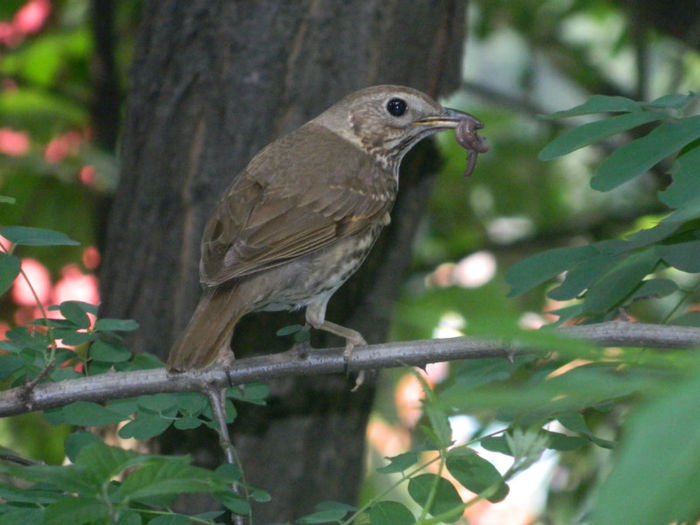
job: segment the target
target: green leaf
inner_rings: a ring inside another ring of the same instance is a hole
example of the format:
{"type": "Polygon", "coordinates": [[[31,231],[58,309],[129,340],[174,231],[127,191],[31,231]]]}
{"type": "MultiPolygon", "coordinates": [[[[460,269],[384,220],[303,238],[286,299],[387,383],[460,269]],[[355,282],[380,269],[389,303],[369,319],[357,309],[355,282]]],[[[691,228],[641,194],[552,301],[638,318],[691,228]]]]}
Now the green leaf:
{"type": "MultiPolygon", "coordinates": [[[[72,369],[68,368],[57,368],[52,371],[49,376],[52,381],[57,382],[80,378],[84,377],[83,374],[79,373],[72,369]]],[[[57,359],[57,362],[65,362],[65,360],[61,359],[57,359]]],[[[76,357],[74,353],[72,357],[76,357]]]]}
{"type": "Polygon", "coordinates": [[[616,265],[588,289],[585,295],[584,308],[584,313],[599,313],[607,311],[620,305],[623,300],[637,287],[644,277],[653,271],[658,262],[659,258],[651,247],[640,252],[632,254],[616,265]]]}
{"type": "Polygon", "coordinates": [[[251,510],[249,502],[240,496],[231,491],[226,492],[219,492],[213,493],[213,496],[236,515],[243,516],[249,515],[251,510]]]}
{"type": "Polygon", "coordinates": [[[600,166],[595,177],[591,181],[591,187],[600,191],[608,191],[646,172],[652,167],[694,140],[700,137],[700,115],[677,121],[670,121],[662,123],[647,135],[643,137],[632,141],[614,151],[600,166]]]}
{"type": "Polygon", "coordinates": [[[0,234],[11,242],[16,245],[35,246],[79,245],[80,243],[71,239],[64,233],[51,230],[22,226],[6,226],[0,228],[0,234]]]}
{"type": "Polygon", "coordinates": [[[672,182],[666,190],[659,195],[659,199],[672,208],[677,208],[687,203],[693,197],[700,195],[700,146],[696,146],[678,156],[672,173],[672,182]]]}
{"type": "Polygon", "coordinates": [[[548,438],[548,442],[547,447],[559,451],[568,451],[576,449],[587,444],[589,441],[577,436],[572,436],[560,433],[543,430],[542,431],[548,438]]]}
{"type": "Polygon", "coordinates": [[[140,407],[156,412],[161,412],[174,407],[178,407],[178,398],[177,394],[165,393],[158,393],[156,394],[149,394],[140,396],[137,398],[137,402],[140,407]]]}
{"type": "Polygon", "coordinates": [[[25,525],[40,525],[44,524],[45,509],[33,508],[13,508],[1,514],[0,515],[0,525],[16,525],[20,524],[25,525]]]}
{"type": "Polygon", "coordinates": [[[340,522],[349,512],[353,512],[357,508],[342,503],[329,501],[330,502],[323,502],[316,505],[317,511],[301,518],[296,523],[310,524],[336,522],[340,522]]]}
{"type": "Polygon", "coordinates": [[[508,379],[517,368],[513,362],[500,358],[484,358],[486,359],[468,360],[460,364],[458,369],[454,374],[454,383],[442,389],[442,392],[449,391],[453,389],[467,390],[489,382],[502,381],[508,379]]]}
{"type": "Polygon", "coordinates": [[[4,294],[12,285],[17,276],[19,275],[21,267],[21,261],[13,255],[11,255],[0,251],[0,295],[4,294]]]}
{"type": "Polygon", "coordinates": [[[138,404],[134,398],[127,398],[123,399],[118,399],[110,401],[106,406],[112,411],[122,415],[125,419],[132,414],[136,412],[138,408],[138,404]]]}
{"type": "Polygon", "coordinates": [[[503,500],[507,495],[509,490],[498,470],[489,462],[468,448],[460,447],[451,451],[447,458],[446,466],[451,475],[466,488],[478,495],[490,488],[485,498],[494,503],[503,500]]]}
{"type": "MultiPolygon", "coordinates": [[[[4,483],[0,483],[0,497],[4,503],[28,503],[36,505],[45,505],[56,501],[64,495],[62,491],[47,490],[36,487],[37,485],[24,488],[4,483]]],[[[0,513],[0,523],[2,523],[2,517],[4,514],[0,513]]],[[[0,505],[1,510],[3,505],[0,505]]]]}
{"type": "Polygon", "coordinates": [[[399,502],[391,501],[381,501],[372,506],[369,512],[369,521],[370,525],[413,525],[416,521],[414,515],[410,512],[408,508],[399,502]]]}
{"type": "Polygon", "coordinates": [[[671,266],[685,272],[694,273],[700,272],[700,240],[696,240],[681,243],[657,246],[656,250],[659,256],[667,263],[671,266]]]}
{"type": "Polygon", "coordinates": [[[89,355],[92,360],[110,363],[114,363],[128,361],[131,357],[131,353],[121,345],[101,340],[97,340],[90,346],[89,355]]]}
{"type": "Polygon", "coordinates": [[[588,145],[647,123],[660,120],[668,116],[663,113],[647,111],[636,111],[581,125],[559,136],[551,142],[539,153],[538,158],[544,161],[550,160],[567,154],[588,145]]]}
{"type": "Polygon", "coordinates": [[[95,330],[100,331],[132,331],[138,329],[139,325],[136,321],[129,319],[116,319],[104,318],[96,320],[95,330]]]}
{"type": "Polygon", "coordinates": [[[498,409],[501,418],[513,418],[517,417],[521,420],[535,421],[551,417],[558,414],[588,407],[641,392],[648,392],[653,385],[658,385],[659,379],[639,374],[627,374],[616,371],[612,365],[596,365],[580,366],[560,375],[551,378],[544,376],[538,381],[534,379],[525,383],[509,384],[505,383],[487,384],[467,392],[456,392],[451,396],[441,395],[441,402],[457,410],[475,411],[481,408],[498,409]]]}
{"type": "Polygon", "coordinates": [[[6,354],[2,354],[0,357],[0,380],[2,380],[9,376],[14,372],[18,370],[24,366],[24,361],[22,358],[12,355],[6,354]]]}
{"type": "Polygon", "coordinates": [[[252,383],[244,385],[243,387],[232,387],[227,390],[227,397],[258,405],[264,405],[269,394],[269,387],[262,383],[252,383]]]}
{"type": "Polygon", "coordinates": [[[146,440],[161,434],[170,426],[173,421],[165,418],[157,414],[150,414],[140,411],[136,418],[125,425],[119,431],[119,436],[123,438],[133,438],[139,440],[146,440]]]}
{"type": "Polygon", "coordinates": [[[74,466],[82,467],[81,471],[89,474],[91,479],[85,480],[85,475],[82,479],[89,482],[94,479],[98,485],[97,487],[99,491],[103,483],[118,475],[124,470],[130,467],[139,465],[152,460],[152,456],[144,455],[131,451],[109,446],[101,442],[85,445],[79,452],[74,466]]]}
{"type": "Polygon", "coordinates": [[[606,448],[613,448],[617,445],[615,442],[603,439],[596,436],[592,433],[581,414],[576,412],[569,412],[567,413],[561,414],[556,418],[565,428],[583,435],[599,446],[606,448]]]}
{"type": "Polygon", "coordinates": [[[179,408],[181,412],[194,412],[198,413],[207,406],[209,401],[206,396],[196,392],[180,392],[182,393],[170,394],[176,396],[176,404],[179,408]]]}
{"type": "Polygon", "coordinates": [[[215,473],[220,476],[226,481],[231,483],[237,481],[241,480],[242,477],[240,469],[235,465],[229,463],[225,463],[220,465],[215,469],[215,473]]]}
{"type": "Polygon", "coordinates": [[[693,326],[700,327],[700,311],[692,311],[684,314],[671,320],[670,324],[674,325],[683,326],[693,326]]]}
{"type": "Polygon", "coordinates": [[[697,494],[700,483],[700,413],[700,379],[695,377],[680,384],[670,385],[666,395],[640,407],[630,415],[627,421],[623,443],[620,447],[618,460],[610,475],[601,485],[593,516],[593,524],[598,525],[617,525],[621,523],[633,523],[637,525],[652,525],[675,522],[695,522],[700,514],[700,499],[697,494]]]}
{"type": "Polygon", "coordinates": [[[65,301],[59,305],[59,310],[65,319],[70,321],[79,328],[86,329],[90,327],[90,321],[82,304],[88,304],[77,301],[65,301]]]}
{"type": "Polygon", "coordinates": [[[251,489],[249,492],[250,496],[254,501],[261,502],[267,502],[271,501],[272,497],[270,493],[264,490],[260,489],[251,489]]]}
{"type": "Polygon", "coordinates": [[[393,457],[386,457],[390,462],[389,464],[379,468],[377,468],[377,472],[386,473],[384,474],[402,472],[414,465],[418,462],[418,453],[410,451],[393,457]]]}
{"type": "Polygon", "coordinates": [[[66,456],[73,462],[75,462],[80,452],[84,447],[101,441],[95,434],[85,431],[75,431],[66,438],[65,449],[66,456]]]}
{"type": "Polygon", "coordinates": [[[173,424],[174,427],[179,430],[189,430],[197,428],[203,424],[203,421],[195,417],[189,416],[183,416],[185,417],[178,418],[173,424]]]}
{"type": "MultiPolygon", "coordinates": [[[[408,484],[408,493],[414,501],[425,508],[434,485],[436,485],[435,496],[431,506],[426,510],[433,516],[439,515],[463,506],[463,503],[458,492],[452,483],[444,478],[437,476],[434,474],[427,473],[411,478],[408,484]]],[[[453,523],[460,519],[462,513],[458,513],[455,517],[443,521],[447,523],[453,523]]]]}
{"type": "Polygon", "coordinates": [[[61,340],[66,345],[75,346],[92,341],[97,337],[94,333],[86,331],[77,331],[73,329],[58,328],[53,331],[52,335],[57,339],[61,340]]]}
{"type": "Polygon", "coordinates": [[[643,107],[662,108],[680,109],[684,106],[692,99],[698,96],[694,94],[669,94],[660,97],[649,103],[643,103],[643,107]]]}
{"type": "Polygon", "coordinates": [[[357,510],[357,507],[342,502],[334,501],[324,501],[317,504],[316,507],[317,510],[344,510],[347,512],[353,512],[357,510]]]}
{"type": "Polygon", "coordinates": [[[641,285],[637,288],[627,300],[630,303],[639,300],[654,298],[661,298],[669,295],[678,290],[678,286],[673,280],[662,278],[654,278],[643,281],[641,285]]]}
{"type": "Polygon", "coordinates": [[[589,246],[567,248],[556,248],[545,251],[523,260],[512,266],[506,273],[505,278],[511,289],[508,297],[515,297],[520,295],[567,270],[577,263],[588,259],[599,254],[593,247],[589,246]]]}
{"type": "Polygon", "coordinates": [[[16,199],[15,198],[10,196],[0,195],[0,204],[10,204],[12,205],[16,203],[16,199]]]}
{"type": "Polygon", "coordinates": [[[103,426],[120,422],[125,418],[121,415],[96,403],[90,402],[79,401],[66,406],[62,409],[64,421],[67,423],[80,426],[103,426]]]}
{"type": "Polygon", "coordinates": [[[302,325],[296,324],[291,324],[293,325],[288,325],[277,330],[276,335],[279,337],[281,337],[297,333],[300,330],[304,328],[302,325]]]}
{"type": "Polygon", "coordinates": [[[52,94],[45,90],[24,87],[12,90],[5,90],[0,92],[0,113],[5,118],[22,119],[31,123],[36,131],[52,129],[46,124],[52,122],[61,122],[71,126],[82,127],[88,123],[88,112],[84,105],[79,104],[67,98],[52,94]]]}
{"type": "Polygon", "coordinates": [[[100,502],[94,498],[82,497],[65,497],[47,507],[45,514],[45,519],[44,523],[47,525],[64,525],[66,524],[77,525],[103,523],[109,523],[109,509],[105,503],[100,502]]]}
{"type": "Polygon", "coordinates": [[[580,413],[574,412],[568,412],[560,415],[557,419],[564,427],[574,432],[580,433],[586,435],[590,434],[590,430],[584,418],[580,413]]]}
{"type": "Polygon", "coordinates": [[[546,117],[549,118],[563,118],[590,114],[599,113],[638,111],[642,106],[642,104],[631,99],[619,96],[593,95],[584,103],[568,110],[556,112],[546,117]]]}
{"type": "Polygon", "coordinates": [[[173,514],[169,515],[159,516],[152,520],[147,523],[150,525],[191,525],[192,521],[187,517],[182,515],[173,514]]]}
{"type": "Polygon", "coordinates": [[[512,456],[513,454],[507,441],[504,436],[499,436],[495,437],[489,437],[482,439],[480,443],[483,448],[490,451],[512,456]]]}
{"type": "Polygon", "coordinates": [[[430,422],[430,426],[433,431],[435,439],[437,439],[436,445],[441,448],[447,448],[452,442],[452,431],[447,414],[443,410],[432,403],[424,403],[423,410],[430,422]]]}
{"type": "MultiPolygon", "coordinates": [[[[211,471],[189,465],[183,458],[161,457],[133,472],[122,484],[117,491],[126,501],[140,501],[157,496],[174,495],[181,493],[207,492],[216,487],[215,474],[211,471]]],[[[219,488],[226,488],[222,481],[219,488]]]]}
{"type": "MultiPolygon", "coordinates": [[[[127,511],[121,514],[117,522],[117,525],[142,525],[142,520],[140,514],[135,511],[131,510],[127,510],[127,511]]],[[[151,521],[149,524],[153,522],[151,521]]]]}
{"type": "Polygon", "coordinates": [[[577,264],[567,272],[564,280],[562,284],[548,292],[547,296],[553,299],[561,301],[576,298],[586,289],[592,285],[600,276],[612,266],[615,260],[610,254],[600,254],[589,258],[577,264]]]}
{"type": "Polygon", "coordinates": [[[663,220],[665,221],[681,223],[700,218],[700,194],[689,196],[689,199],[680,207],[674,211],[667,217],[663,220]]]}
{"type": "Polygon", "coordinates": [[[656,244],[674,234],[681,227],[681,221],[673,220],[668,216],[651,228],[644,229],[636,232],[628,237],[622,245],[622,249],[617,252],[620,253],[623,251],[628,251],[656,244]]]}

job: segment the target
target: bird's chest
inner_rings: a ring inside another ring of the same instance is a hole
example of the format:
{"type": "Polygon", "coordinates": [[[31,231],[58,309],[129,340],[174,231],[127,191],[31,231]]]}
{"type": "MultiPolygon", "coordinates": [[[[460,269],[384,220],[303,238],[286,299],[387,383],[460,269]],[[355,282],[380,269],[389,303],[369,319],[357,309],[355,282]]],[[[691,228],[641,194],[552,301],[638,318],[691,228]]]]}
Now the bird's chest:
{"type": "Polygon", "coordinates": [[[363,262],[380,233],[382,225],[372,225],[364,231],[357,234],[338,241],[332,246],[306,256],[288,266],[288,285],[281,288],[269,301],[265,308],[266,310],[295,309],[303,307],[321,296],[331,295],[356,272],[363,262]]]}

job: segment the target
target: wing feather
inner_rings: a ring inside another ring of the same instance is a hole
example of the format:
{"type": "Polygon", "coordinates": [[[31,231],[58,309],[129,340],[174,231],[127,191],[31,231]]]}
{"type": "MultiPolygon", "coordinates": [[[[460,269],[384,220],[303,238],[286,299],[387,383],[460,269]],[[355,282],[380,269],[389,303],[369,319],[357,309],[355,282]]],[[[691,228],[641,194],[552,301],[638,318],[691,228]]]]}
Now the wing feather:
{"type": "Polygon", "coordinates": [[[204,231],[200,268],[200,280],[207,285],[215,285],[280,265],[292,259],[329,246],[338,239],[358,233],[371,226],[384,223],[386,213],[391,209],[396,191],[396,180],[394,174],[384,169],[370,156],[326,128],[310,123],[263,149],[237,177],[218,205],[204,231]]]}

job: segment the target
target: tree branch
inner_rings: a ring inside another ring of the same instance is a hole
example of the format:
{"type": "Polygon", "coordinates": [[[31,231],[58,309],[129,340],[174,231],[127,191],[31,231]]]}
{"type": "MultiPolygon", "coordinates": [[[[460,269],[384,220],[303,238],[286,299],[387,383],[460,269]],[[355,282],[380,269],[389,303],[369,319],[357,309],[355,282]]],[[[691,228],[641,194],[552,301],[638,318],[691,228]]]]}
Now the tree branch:
{"type": "MultiPolygon", "coordinates": [[[[163,368],[125,372],[114,372],[55,383],[42,383],[29,390],[22,386],[0,393],[0,417],[63,406],[78,401],[99,402],[154,393],[196,391],[205,393],[213,387],[223,388],[233,384],[242,384],[284,376],[341,373],[346,369],[342,348],[312,349],[307,346],[296,346],[285,352],[248,358],[236,361],[228,369],[218,368],[171,375],[163,368]]],[[[499,357],[511,358],[516,355],[534,351],[502,340],[468,337],[389,343],[355,348],[348,370],[352,371],[412,365],[423,366],[430,362],[499,357]]],[[[655,348],[683,348],[700,347],[700,328],[623,322],[608,322],[594,325],[584,325],[560,329],[556,332],[564,336],[586,340],[600,346],[621,346],[655,348]]]]}

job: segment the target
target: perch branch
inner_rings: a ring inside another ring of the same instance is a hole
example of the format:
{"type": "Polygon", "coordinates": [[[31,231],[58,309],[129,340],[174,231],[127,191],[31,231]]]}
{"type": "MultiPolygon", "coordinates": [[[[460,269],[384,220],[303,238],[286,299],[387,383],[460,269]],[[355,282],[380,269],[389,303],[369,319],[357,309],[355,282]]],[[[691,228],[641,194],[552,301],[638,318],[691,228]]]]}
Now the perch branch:
{"type": "MultiPolygon", "coordinates": [[[[346,371],[342,348],[316,349],[294,347],[286,352],[252,357],[236,361],[228,368],[217,368],[171,375],[162,368],[125,372],[115,372],[54,383],[41,383],[29,391],[23,385],[0,393],[0,417],[53,408],[79,401],[99,402],[154,393],[191,391],[206,392],[212,388],[225,388],[232,384],[242,384],[284,376],[341,373],[346,371]]],[[[353,371],[410,365],[423,366],[431,362],[498,357],[511,358],[516,355],[533,351],[501,340],[469,337],[388,343],[355,348],[348,370],[353,371]]],[[[685,348],[700,347],[700,328],[620,322],[608,322],[595,325],[586,325],[564,328],[557,331],[562,335],[585,340],[601,346],[619,346],[657,348],[685,348]]]]}

